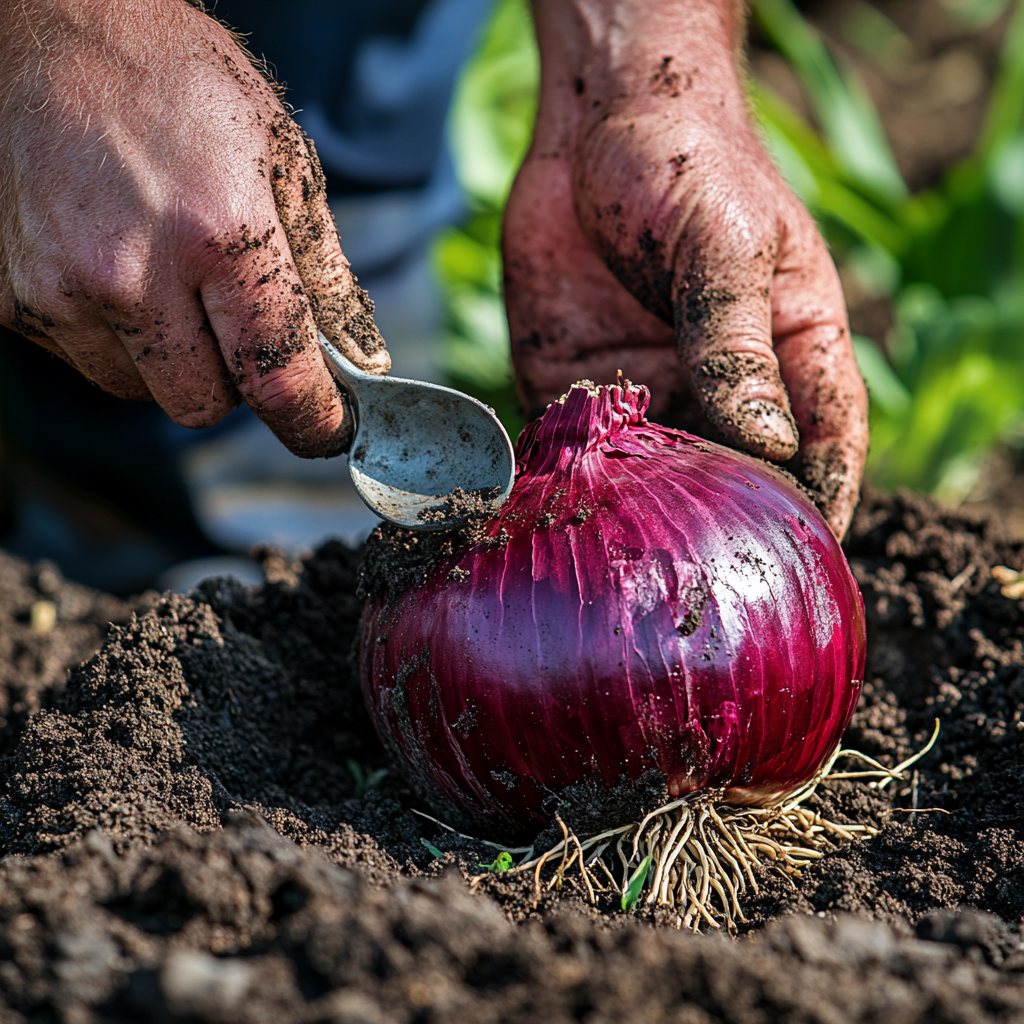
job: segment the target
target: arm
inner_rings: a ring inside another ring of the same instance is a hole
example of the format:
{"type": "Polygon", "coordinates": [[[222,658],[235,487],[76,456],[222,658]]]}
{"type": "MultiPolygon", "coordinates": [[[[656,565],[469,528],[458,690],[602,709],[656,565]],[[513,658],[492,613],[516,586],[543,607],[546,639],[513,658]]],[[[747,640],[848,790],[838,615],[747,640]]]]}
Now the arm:
{"type": "Polygon", "coordinates": [[[334,455],[348,445],[352,423],[317,347],[317,325],[364,369],[384,373],[389,359],[372,320],[372,306],[351,275],[327,206],[322,174],[311,144],[224,28],[182,0],[0,0],[0,321],[54,352],[105,389],[128,398],[155,399],[176,422],[193,428],[211,425],[244,399],[297,455],[334,455]]]}
{"type": "Polygon", "coordinates": [[[510,196],[505,229],[506,285],[515,367],[528,408],[536,412],[581,376],[608,381],[618,369],[653,388],[652,415],[772,460],[787,461],[816,493],[834,531],[841,537],[853,513],[867,448],[866,394],[853,357],[842,292],[834,266],[809,215],[784,184],[753,129],[739,66],[744,27],[743,5],[735,0],[536,0],[535,13],[542,60],[541,98],[535,138],[510,196]]]}

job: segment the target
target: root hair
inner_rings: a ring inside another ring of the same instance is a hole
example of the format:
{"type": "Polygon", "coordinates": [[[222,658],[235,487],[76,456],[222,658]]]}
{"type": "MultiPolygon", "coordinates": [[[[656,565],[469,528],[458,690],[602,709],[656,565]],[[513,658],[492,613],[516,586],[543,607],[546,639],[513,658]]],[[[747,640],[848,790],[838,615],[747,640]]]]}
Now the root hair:
{"type": "Polygon", "coordinates": [[[578,837],[557,817],[564,839],[537,857],[531,848],[512,873],[533,872],[536,905],[545,890],[560,889],[570,869],[578,873],[592,904],[597,902],[597,892],[619,894],[624,911],[636,906],[666,906],[675,909],[681,929],[725,928],[732,934],[746,919],[741,904],[745,894],[758,891],[757,871],[769,865],[791,877],[799,877],[801,868],[838,848],[838,844],[875,836],[880,829],[864,824],[837,824],[802,805],[826,779],[867,779],[872,788],[883,789],[929,751],[937,739],[938,721],[928,745],[892,770],[854,750],[839,748],[817,775],[778,806],[767,808],[742,807],[723,803],[723,790],[705,791],[668,802],[647,814],[640,822],[614,828],[586,838],[578,837]],[[864,771],[832,772],[837,760],[852,757],[870,766],[864,771]],[[544,867],[558,863],[548,880],[542,877],[544,867]]]}

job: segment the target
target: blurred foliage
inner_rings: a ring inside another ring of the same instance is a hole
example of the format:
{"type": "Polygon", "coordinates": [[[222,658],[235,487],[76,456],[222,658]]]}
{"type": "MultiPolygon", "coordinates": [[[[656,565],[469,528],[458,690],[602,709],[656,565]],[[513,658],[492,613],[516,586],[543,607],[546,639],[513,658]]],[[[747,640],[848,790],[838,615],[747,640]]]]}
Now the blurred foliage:
{"type": "MultiPolygon", "coordinates": [[[[835,256],[864,294],[892,300],[895,321],[882,346],[867,338],[854,337],[856,355],[871,396],[872,447],[867,472],[881,486],[905,485],[931,491],[951,501],[963,497],[974,483],[985,453],[998,443],[1017,440],[1024,422],[1024,8],[1015,3],[984,122],[972,156],[951,168],[937,187],[910,196],[899,174],[878,117],[856,72],[831,51],[789,0],[756,0],[752,10],[762,31],[786,58],[801,81],[820,130],[814,129],[774,93],[755,83],[751,90],[771,151],[787,180],[815,216],[835,256]]],[[[862,4],[846,26],[847,39],[880,60],[907,60],[913,45],[880,11],[862,4]]],[[[967,26],[978,27],[1004,13],[1007,0],[945,0],[967,26]]]]}
{"type": "Polygon", "coordinates": [[[449,138],[455,165],[469,205],[469,215],[461,225],[443,231],[434,243],[435,266],[445,294],[446,324],[442,364],[450,384],[492,405],[514,440],[523,424],[513,382],[508,329],[502,297],[500,239],[502,215],[512,182],[530,142],[536,109],[539,80],[539,59],[530,13],[525,0],[499,0],[483,35],[479,48],[461,74],[449,121],[449,138]]]}
{"type": "MultiPolygon", "coordinates": [[[[816,128],[761,83],[751,82],[751,93],[769,148],[785,177],[816,218],[838,262],[866,295],[891,300],[896,320],[883,345],[855,336],[855,351],[871,395],[872,446],[867,472],[882,486],[910,485],[956,501],[971,488],[985,453],[996,444],[1024,437],[1024,0],[1015,0],[1000,65],[974,153],[949,171],[937,187],[912,195],[900,175],[871,98],[853,67],[841,60],[789,0],[754,0],[752,13],[760,29],[794,68],[814,112],[816,128]]],[[[476,53],[461,76],[450,121],[450,141],[471,212],[463,225],[444,231],[435,244],[436,267],[446,295],[445,368],[452,383],[494,406],[514,437],[521,424],[512,381],[507,327],[501,295],[500,225],[502,212],[515,171],[528,146],[536,107],[539,62],[526,0],[499,0],[476,53]]],[[[847,40],[883,63],[911,60],[914,44],[879,10],[865,3],[853,7],[844,27],[847,40]]],[[[1004,13],[1008,0],[941,0],[968,27],[980,27],[1004,13]]]]}

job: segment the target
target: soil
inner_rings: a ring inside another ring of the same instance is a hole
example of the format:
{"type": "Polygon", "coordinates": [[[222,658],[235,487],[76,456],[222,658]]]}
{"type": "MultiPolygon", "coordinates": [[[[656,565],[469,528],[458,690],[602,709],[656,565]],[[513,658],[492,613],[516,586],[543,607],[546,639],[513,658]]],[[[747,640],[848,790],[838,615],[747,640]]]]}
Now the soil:
{"type": "Polygon", "coordinates": [[[867,494],[856,516],[848,551],[868,608],[869,666],[864,695],[844,742],[892,766],[921,748],[940,719],[939,741],[900,785],[879,793],[862,782],[834,781],[820,788],[816,807],[834,820],[875,823],[879,836],[834,850],[794,880],[766,867],[741,936],[689,935],[669,910],[622,912],[606,894],[595,908],[573,878],[536,898],[532,878],[485,870],[497,851],[451,834],[429,819],[388,764],[363,709],[350,654],[362,602],[357,595],[359,554],[333,541],[302,562],[266,553],[267,584],[249,589],[229,580],[208,581],[190,597],[149,595],[130,606],[60,581],[54,570],[0,557],[0,699],[9,712],[3,733],[0,887],[0,1020],[7,1022],[174,1020],[402,1022],[523,1021],[1024,1021],[1024,843],[1024,609],[989,576],[992,565],[1024,568],[1024,543],[1004,539],[996,523],[947,512],[920,496],[867,494]],[[31,633],[31,606],[56,597],[60,614],[51,633],[31,633]],[[98,652],[64,677],[63,669],[102,642],[105,616],[120,618],[98,652]]]}
{"type": "Polygon", "coordinates": [[[4,556],[0,558],[0,748],[0,757],[11,754],[29,717],[52,704],[63,691],[67,670],[98,651],[113,624],[128,622],[134,611],[143,612],[160,599],[154,591],[125,601],[64,579],[54,564],[43,560],[32,565],[4,556]]]}
{"type": "MultiPolygon", "coordinates": [[[[487,528],[493,507],[491,501],[494,491],[465,493],[458,487],[450,495],[444,496],[438,509],[419,514],[421,519],[434,523],[455,522],[446,528],[413,530],[384,522],[374,530],[367,541],[360,566],[358,595],[366,601],[381,594],[389,602],[395,600],[412,588],[421,586],[436,567],[464,547],[482,542],[492,546],[501,546],[509,540],[503,528],[496,537],[488,538],[487,528]]],[[[452,573],[464,572],[453,568],[452,573]]]]}

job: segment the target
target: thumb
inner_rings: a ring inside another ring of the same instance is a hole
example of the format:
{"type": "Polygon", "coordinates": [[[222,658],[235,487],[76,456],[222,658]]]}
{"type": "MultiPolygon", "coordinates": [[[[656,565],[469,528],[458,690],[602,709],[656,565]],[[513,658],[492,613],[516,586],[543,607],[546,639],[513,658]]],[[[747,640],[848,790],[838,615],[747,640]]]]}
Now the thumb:
{"type": "Polygon", "coordinates": [[[763,248],[747,259],[717,258],[710,250],[696,250],[682,268],[676,267],[674,287],[674,317],[680,357],[688,369],[691,387],[709,424],[722,442],[774,461],[785,461],[797,454],[799,435],[772,342],[771,286],[775,255],[763,248]]]}
{"type": "Polygon", "coordinates": [[[390,356],[373,319],[374,305],[364,289],[360,288],[341,247],[336,227],[327,202],[324,176],[312,141],[288,115],[281,112],[271,126],[272,141],[270,178],[275,202],[299,274],[305,287],[317,327],[349,359],[367,373],[386,374],[390,368],[390,356]]]}

